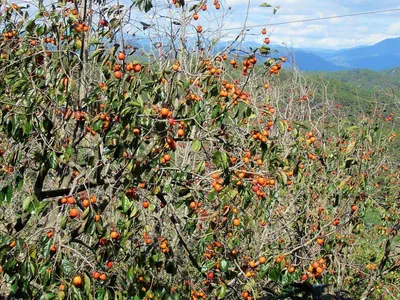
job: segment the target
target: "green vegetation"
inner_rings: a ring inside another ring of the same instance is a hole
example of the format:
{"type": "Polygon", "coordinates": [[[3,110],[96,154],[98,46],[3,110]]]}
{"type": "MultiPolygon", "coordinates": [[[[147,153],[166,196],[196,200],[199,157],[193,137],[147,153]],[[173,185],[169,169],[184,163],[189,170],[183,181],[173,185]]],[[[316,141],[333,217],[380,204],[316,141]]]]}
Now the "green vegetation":
{"type": "MultiPolygon", "coordinates": [[[[270,56],[264,65],[257,58],[260,51],[240,61],[228,51],[219,53],[207,48],[207,42],[218,38],[221,30],[206,29],[205,19],[225,16],[219,3],[172,1],[171,5],[145,0],[126,6],[112,0],[105,6],[94,0],[55,1],[50,7],[37,0],[34,13],[16,4],[1,4],[0,27],[3,37],[0,41],[0,298],[69,299],[199,300],[212,299],[347,299],[400,299],[400,256],[398,252],[400,173],[395,144],[397,137],[393,126],[396,116],[384,111],[385,102],[370,108],[370,91],[353,102],[352,95],[362,88],[332,79],[336,88],[330,92],[316,75],[282,71],[286,57],[270,56]],[[139,21],[143,36],[162,41],[148,51],[136,52],[119,34],[141,16],[152,26],[139,21]],[[188,50],[183,41],[194,34],[199,44],[188,50]],[[158,14],[166,15],[164,23],[158,14]]],[[[266,29],[258,37],[268,45],[266,29]]]]}

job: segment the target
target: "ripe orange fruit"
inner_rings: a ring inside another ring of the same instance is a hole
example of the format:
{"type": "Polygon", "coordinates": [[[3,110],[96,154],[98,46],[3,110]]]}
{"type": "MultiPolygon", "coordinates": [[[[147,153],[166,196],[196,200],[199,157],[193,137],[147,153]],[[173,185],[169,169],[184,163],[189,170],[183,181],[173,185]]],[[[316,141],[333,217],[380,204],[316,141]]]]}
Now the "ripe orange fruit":
{"type": "Polygon", "coordinates": [[[324,241],[322,238],[317,238],[317,242],[319,245],[323,245],[324,241]]]}
{"type": "Polygon", "coordinates": [[[98,279],[100,275],[100,273],[96,271],[95,270],[92,274],[92,276],[94,279],[98,279]]]}
{"type": "Polygon", "coordinates": [[[358,208],[356,204],[352,204],[351,209],[354,213],[358,208]]]}
{"type": "Polygon", "coordinates": [[[57,249],[58,248],[54,245],[52,245],[50,249],[51,252],[55,252],[57,249]]]}
{"type": "Polygon", "coordinates": [[[264,264],[266,261],[266,257],[265,256],[261,256],[259,259],[259,263],[262,264],[264,264]]]}
{"type": "Polygon", "coordinates": [[[263,28],[261,32],[264,36],[267,32],[265,28],[264,29],[263,28]]]}
{"type": "Polygon", "coordinates": [[[97,201],[97,197],[93,195],[91,196],[90,197],[90,202],[91,204],[95,204],[97,201]]]}
{"type": "Polygon", "coordinates": [[[239,226],[241,222],[240,223],[240,219],[236,218],[233,220],[234,227],[235,226],[239,226]]]}
{"type": "Polygon", "coordinates": [[[63,204],[66,204],[67,202],[67,198],[65,197],[64,196],[61,200],[62,205],[63,204]]]}
{"type": "Polygon", "coordinates": [[[135,70],[134,69],[134,67],[132,63],[128,63],[126,66],[126,70],[129,71],[135,70]]]}
{"type": "Polygon", "coordinates": [[[270,39],[268,37],[264,39],[264,42],[265,44],[269,44],[270,43],[270,39]]]}
{"type": "Polygon", "coordinates": [[[140,72],[142,68],[142,65],[140,64],[136,64],[134,67],[134,71],[136,72],[140,72]]]}
{"type": "Polygon", "coordinates": [[[201,31],[203,30],[201,25],[199,25],[196,27],[196,31],[199,33],[203,32],[201,31]]]}
{"type": "Polygon", "coordinates": [[[117,79],[121,79],[122,77],[122,72],[118,70],[119,71],[114,71],[114,75],[117,79]]]}
{"type": "Polygon", "coordinates": [[[70,217],[73,218],[77,217],[79,212],[78,211],[76,208],[72,208],[69,212],[70,217]]]}
{"type": "Polygon", "coordinates": [[[86,208],[87,207],[90,205],[90,201],[88,199],[84,199],[82,202],[82,206],[86,208]]]}
{"type": "Polygon", "coordinates": [[[144,201],[142,204],[142,207],[146,209],[149,207],[149,202],[148,201],[144,201]]]}
{"type": "Polygon", "coordinates": [[[72,279],[74,285],[77,287],[81,286],[82,284],[82,280],[81,276],[77,276],[73,277],[73,281],[72,279]]]}
{"type": "Polygon", "coordinates": [[[164,107],[165,108],[161,108],[160,113],[163,118],[166,118],[167,117],[169,113],[169,109],[164,107]]]}
{"type": "Polygon", "coordinates": [[[9,246],[10,248],[14,248],[16,245],[16,241],[15,240],[11,242],[9,246]]]}
{"type": "Polygon", "coordinates": [[[193,16],[194,20],[198,20],[199,17],[198,14],[194,14],[193,16]]]}
{"type": "Polygon", "coordinates": [[[167,162],[171,160],[171,158],[170,154],[166,153],[168,154],[166,154],[163,156],[165,160],[166,162],[167,160],[167,162]]]}
{"type": "Polygon", "coordinates": [[[282,57],[281,60],[282,62],[286,62],[287,61],[286,57],[282,57]]]}
{"type": "Polygon", "coordinates": [[[134,128],[133,130],[133,134],[137,136],[140,135],[141,131],[140,132],[140,128],[134,128]]]}
{"type": "Polygon", "coordinates": [[[99,278],[101,281],[105,281],[107,278],[106,273],[105,275],[104,273],[100,275],[99,278]]]}
{"type": "Polygon", "coordinates": [[[47,234],[46,234],[49,239],[53,236],[54,232],[52,231],[48,231],[47,234]]]}
{"type": "Polygon", "coordinates": [[[97,214],[97,215],[94,216],[95,223],[96,222],[98,222],[100,220],[101,216],[97,214]]]}
{"type": "Polygon", "coordinates": [[[181,127],[180,129],[178,129],[177,133],[179,137],[183,137],[184,135],[184,131],[181,127]]]}
{"type": "Polygon", "coordinates": [[[288,268],[288,272],[290,273],[294,273],[295,272],[295,268],[292,266],[288,268]]]}
{"type": "Polygon", "coordinates": [[[119,60],[125,60],[126,55],[125,54],[125,53],[121,51],[122,52],[119,52],[117,57],[118,57],[119,60]]]}
{"type": "Polygon", "coordinates": [[[112,231],[110,235],[111,238],[113,239],[117,239],[119,237],[119,233],[116,231],[112,231]]]}
{"type": "Polygon", "coordinates": [[[70,204],[75,204],[75,200],[73,196],[68,196],[67,198],[67,202],[70,204]]]}
{"type": "Polygon", "coordinates": [[[108,268],[112,268],[113,267],[113,263],[114,262],[111,261],[107,262],[107,266],[108,268]]]}

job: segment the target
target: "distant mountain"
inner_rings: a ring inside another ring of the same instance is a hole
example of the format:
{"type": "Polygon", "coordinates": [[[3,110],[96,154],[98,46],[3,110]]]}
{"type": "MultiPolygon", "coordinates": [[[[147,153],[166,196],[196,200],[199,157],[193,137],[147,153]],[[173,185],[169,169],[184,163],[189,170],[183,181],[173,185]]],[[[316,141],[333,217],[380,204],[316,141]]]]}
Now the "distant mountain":
{"type": "Polygon", "coordinates": [[[288,58],[289,61],[299,69],[303,71],[334,71],[345,70],[345,67],[336,65],[326,60],[319,56],[314,54],[296,50],[288,58]]]}
{"type": "MultiPolygon", "coordinates": [[[[339,50],[321,49],[295,49],[297,48],[288,49],[279,45],[272,45],[270,49],[279,51],[279,55],[292,56],[291,62],[303,71],[334,71],[356,69],[367,69],[377,71],[396,68],[400,66],[400,38],[393,38],[384,40],[372,46],[359,46],[352,48],[339,50]]],[[[246,48],[255,48],[260,47],[263,45],[252,42],[242,44],[246,48]]]]}
{"type": "Polygon", "coordinates": [[[335,64],[338,65],[349,68],[364,68],[377,71],[396,67],[400,66],[400,38],[393,38],[384,40],[374,45],[337,51],[336,53],[331,53],[326,59],[335,64]]]}
{"type": "MultiPolygon", "coordinates": [[[[371,46],[359,46],[354,48],[338,50],[324,49],[304,49],[288,48],[281,45],[270,45],[273,56],[286,56],[291,64],[303,71],[336,71],[356,69],[366,69],[376,71],[392,69],[400,66],[400,37],[381,41],[371,46]]],[[[250,53],[250,48],[255,49],[263,45],[255,42],[244,42],[236,49],[231,49],[232,52],[242,56],[246,55],[246,50],[250,53]]],[[[147,52],[152,47],[146,39],[141,43],[132,39],[131,43],[147,52]]],[[[216,52],[224,50],[226,46],[230,45],[230,41],[217,43],[215,50],[216,52]]],[[[193,48],[194,40],[188,40],[187,45],[193,48]]],[[[290,64],[285,64],[286,67],[290,67],[290,64]]]]}

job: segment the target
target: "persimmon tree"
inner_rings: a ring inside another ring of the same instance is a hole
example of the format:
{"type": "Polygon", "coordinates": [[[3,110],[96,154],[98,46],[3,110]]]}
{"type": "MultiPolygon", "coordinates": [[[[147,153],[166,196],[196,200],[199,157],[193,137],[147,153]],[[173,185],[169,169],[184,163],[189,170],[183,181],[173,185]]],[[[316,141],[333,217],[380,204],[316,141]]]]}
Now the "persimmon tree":
{"type": "Polygon", "coordinates": [[[29,8],[6,2],[1,5],[0,26],[2,32],[0,70],[1,137],[0,228],[0,291],[4,296],[25,298],[116,299],[248,299],[272,298],[280,295],[309,297],[324,293],[343,297],[346,291],[357,298],[385,295],[394,298],[399,296],[399,255],[398,251],[399,203],[399,167],[392,144],[396,134],[376,116],[376,108],[351,122],[329,97],[313,97],[318,86],[305,80],[296,72],[287,72],[285,80],[280,79],[281,68],[286,59],[270,51],[267,29],[260,32],[260,41],[266,46],[245,51],[241,45],[246,29],[224,47],[220,47],[221,30],[208,25],[229,13],[222,3],[137,1],[129,5],[116,2],[76,1],[56,1],[50,4],[38,0],[29,8]]]}

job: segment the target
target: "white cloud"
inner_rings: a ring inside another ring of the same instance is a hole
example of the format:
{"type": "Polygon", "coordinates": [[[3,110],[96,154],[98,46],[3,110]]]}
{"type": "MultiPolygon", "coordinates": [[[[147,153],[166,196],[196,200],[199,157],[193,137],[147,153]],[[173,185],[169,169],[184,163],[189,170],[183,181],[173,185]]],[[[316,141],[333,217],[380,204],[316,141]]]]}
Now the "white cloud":
{"type": "Polygon", "coordinates": [[[400,35],[400,22],[395,22],[397,23],[393,23],[389,26],[387,31],[389,34],[400,35]]]}

